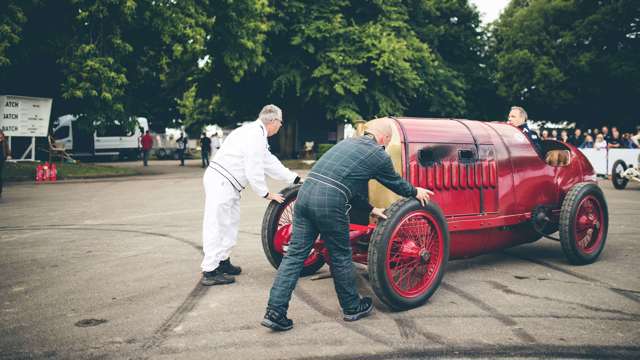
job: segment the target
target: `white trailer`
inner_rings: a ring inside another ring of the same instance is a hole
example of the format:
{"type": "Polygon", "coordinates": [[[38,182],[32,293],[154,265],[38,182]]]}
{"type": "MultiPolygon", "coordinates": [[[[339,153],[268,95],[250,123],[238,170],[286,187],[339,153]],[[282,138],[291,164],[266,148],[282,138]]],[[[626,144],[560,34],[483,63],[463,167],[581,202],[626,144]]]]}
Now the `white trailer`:
{"type": "Polygon", "coordinates": [[[53,125],[54,137],[58,142],[62,142],[66,151],[70,152],[74,157],[116,156],[122,159],[135,159],[139,157],[140,151],[140,138],[149,128],[147,119],[142,117],[137,117],[137,126],[132,129],[116,121],[108,126],[99,127],[92,135],[86,130],[80,127],[76,117],[72,115],[64,115],[55,120],[53,125]]]}

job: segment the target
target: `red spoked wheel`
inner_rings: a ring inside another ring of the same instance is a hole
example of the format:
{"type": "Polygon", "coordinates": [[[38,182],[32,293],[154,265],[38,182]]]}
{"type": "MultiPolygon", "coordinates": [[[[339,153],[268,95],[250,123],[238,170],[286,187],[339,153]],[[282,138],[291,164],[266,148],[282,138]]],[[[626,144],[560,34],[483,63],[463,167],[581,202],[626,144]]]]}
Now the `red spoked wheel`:
{"type": "MultiPolygon", "coordinates": [[[[262,241],[263,249],[268,260],[274,268],[278,268],[287,250],[292,233],[294,208],[298,192],[302,185],[295,185],[283,189],[281,193],[285,199],[282,204],[272,201],[267,208],[263,219],[262,230],[262,241]]],[[[320,253],[314,247],[305,261],[301,275],[305,276],[313,274],[319,270],[325,263],[324,259],[320,253]]]]}
{"type": "Polygon", "coordinates": [[[608,231],[608,208],[602,192],[595,183],[581,183],[576,185],[568,192],[562,205],[560,219],[560,237],[563,251],[570,262],[574,264],[587,264],[595,261],[603,251],[608,231]]]}
{"type": "Polygon", "coordinates": [[[442,279],[448,259],[449,235],[445,219],[439,207],[432,202],[423,208],[416,199],[404,199],[393,204],[386,212],[388,219],[380,222],[372,235],[369,251],[369,275],[374,292],[381,300],[394,309],[406,309],[421,305],[436,291],[442,279]]]}

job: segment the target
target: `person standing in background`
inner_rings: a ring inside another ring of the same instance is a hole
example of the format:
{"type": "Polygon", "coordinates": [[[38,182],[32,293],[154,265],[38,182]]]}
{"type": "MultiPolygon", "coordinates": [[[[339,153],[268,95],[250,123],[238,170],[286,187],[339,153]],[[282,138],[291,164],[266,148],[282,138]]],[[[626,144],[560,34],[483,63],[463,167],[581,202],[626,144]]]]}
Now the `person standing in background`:
{"type": "Polygon", "coordinates": [[[636,128],[636,134],[630,136],[630,140],[632,143],[632,147],[635,148],[640,148],[640,126],[639,124],[636,128]]]}
{"type": "Polygon", "coordinates": [[[144,166],[148,166],[148,162],[149,154],[153,146],[153,139],[151,135],[149,130],[147,130],[141,139],[141,144],[143,156],[143,164],[144,166]]]}
{"type": "Polygon", "coordinates": [[[594,143],[593,138],[591,135],[587,134],[584,141],[581,143],[579,147],[583,149],[590,149],[594,147],[594,143]]]}
{"type": "Polygon", "coordinates": [[[607,149],[607,142],[604,138],[604,135],[602,134],[598,134],[596,137],[593,148],[598,149],[596,150],[607,149]]]}
{"type": "Polygon", "coordinates": [[[0,198],[2,197],[3,181],[3,171],[5,160],[11,158],[11,154],[7,139],[4,133],[1,129],[0,132],[0,198]]]}
{"type": "Polygon", "coordinates": [[[578,147],[579,148],[582,144],[584,140],[581,129],[577,128],[574,131],[574,132],[573,136],[570,137],[569,142],[576,147],[578,147]]]}
{"type": "Polygon", "coordinates": [[[629,133],[625,133],[622,135],[621,144],[621,148],[629,149],[633,149],[635,145],[634,144],[631,140],[631,134],[629,133]]]}
{"type": "Polygon", "coordinates": [[[185,136],[183,132],[181,132],[179,137],[176,141],[177,145],[177,149],[180,162],[180,166],[184,166],[184,154],[186,150],[188,141],[187,137],[185,136]]]}
{"type": "Polygon", "coordinates": [[[619,148],[622,146],[621,142],[620,133],[617,127],[612,127],[611,136],[609,140],[608,141],[608,148],[619,148]]]}
{"type": "MultiPolygon", "coordinates": [[[[603,134],[603,138],[607,143],[610,139],[610,136],[608,127],[606,126],[602,126],[601,131],[602,136],[603,134]]],[[[597,140],[596,138],[596,142],[597,144],[597,140]]]]}
{"type": "Polygon", "coordinates": [[[541,140],[548,140],[549,138],[548,130],[544,129],[543,129],[541,133],[541,140]]]}
{"type": "Polygon", "coordinates": [[[211,151],[211,141],[212,140],[207,137],[205,132],[203,132],[201,137],[200,140],[201,154],[202,162],[202,168],[206,168],[209,164],[209,155],[211,151]]]}
{"type": "Polygon", "coordinates": [[[218,150],[219,150],[221,146],[221,142],[217,132],[211,136],[210,141],[210,157],[213,158],[218,150]]]}

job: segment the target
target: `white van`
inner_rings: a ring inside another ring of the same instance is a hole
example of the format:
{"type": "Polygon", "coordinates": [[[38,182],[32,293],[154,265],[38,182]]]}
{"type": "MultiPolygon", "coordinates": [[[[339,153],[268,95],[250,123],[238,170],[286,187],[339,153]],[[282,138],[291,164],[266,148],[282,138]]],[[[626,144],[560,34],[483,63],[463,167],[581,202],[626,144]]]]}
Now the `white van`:
{"type": "Polygon", "coordinates": [[[54,138],[58,141],[63,143],[66,150],[77,157],[110,156],[116,156],[122,159],[134,159],[138,158],[140,151],[140,139],[144,132],[149,129],[147,118],[139,117],[136,118],[138,125],[132,130],[116,121],[108,126],[98,128],[92,135],[76,121],[77,117],[70,115],[64,115],[55,120],[53,124],[54,138]]]}

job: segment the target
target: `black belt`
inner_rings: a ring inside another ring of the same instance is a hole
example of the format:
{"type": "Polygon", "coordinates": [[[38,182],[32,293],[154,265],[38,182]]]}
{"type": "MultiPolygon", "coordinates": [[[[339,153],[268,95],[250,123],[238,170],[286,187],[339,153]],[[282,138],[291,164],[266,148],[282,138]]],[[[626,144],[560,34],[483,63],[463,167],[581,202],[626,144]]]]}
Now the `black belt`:
{"type": "Polygon", "coordinates": [[[217,172],[227,180],[233,186],[236,191],[241,192],[245,187],[241,185],[241,183],[225,168],[221,165],[213,161],[211,161],[209,167],[213,170],[217,172]]]}

